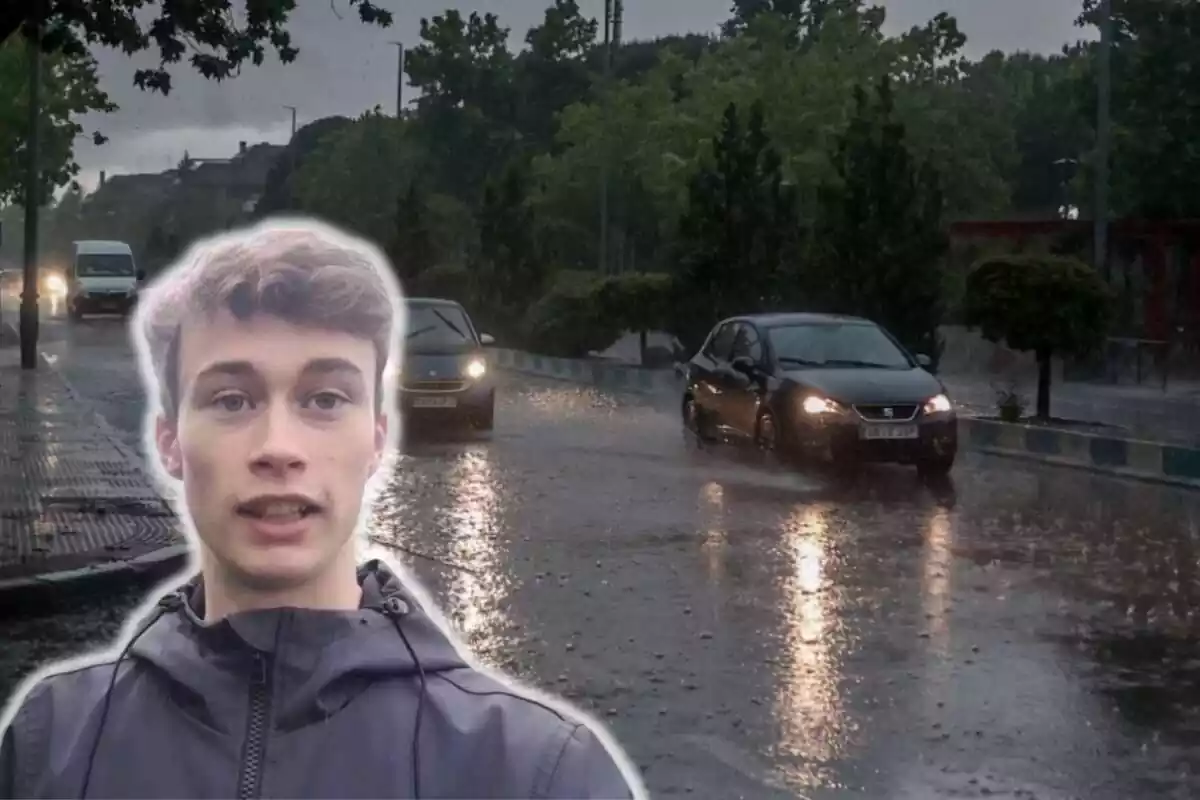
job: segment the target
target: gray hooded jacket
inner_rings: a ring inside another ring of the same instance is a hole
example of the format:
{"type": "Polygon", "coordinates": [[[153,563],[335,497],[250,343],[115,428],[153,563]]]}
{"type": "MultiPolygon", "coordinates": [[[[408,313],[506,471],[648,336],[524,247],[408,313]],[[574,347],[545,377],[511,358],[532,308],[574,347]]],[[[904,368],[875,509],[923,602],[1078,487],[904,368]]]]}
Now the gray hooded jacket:
{"type": "Polygon", "coordinates": [[[197,580],[162,598],[116,660],[46,677],[29,692],[4,736],[0,757],[0,798],[258,798],[384,798],[631,798],[642,793],[635,776],[626,777],[597,735],[584,724],[469,667],[392,573],[378,560],[361,567],[362,609],[350,613],[291,609],[245,612],[206,627],[202,622],[203,590],[197,580]]]}

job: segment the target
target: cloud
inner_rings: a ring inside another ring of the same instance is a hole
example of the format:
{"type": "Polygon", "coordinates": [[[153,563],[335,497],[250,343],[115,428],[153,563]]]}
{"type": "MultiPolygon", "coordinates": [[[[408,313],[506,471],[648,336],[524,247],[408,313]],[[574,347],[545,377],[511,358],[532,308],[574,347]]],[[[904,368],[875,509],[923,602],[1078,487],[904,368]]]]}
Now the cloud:
{"type": "MultiPolygon", "coordinates": [[[[282,106],[296,106],[300,125],[331,115],[355,116],[376,105],[395,108],[397,53],[392,41],[417,44],[421,18],[441,13],[448,7],[496,13],[512,31],[513,47],[520,46],[526,29],[538,22],[550,0],[482,0],[474,4],[437,0],[376,0],[396,15],[391,29],[363,26],[345,0],[305,0],[294,13],[289,27],[300,53],[295,63],[283,66],[272,54],[261,67],[247,67],[241,76],[223,83],[207,81],[182,64],[174,70],[175,90],[167,97],[140,91],[131,84],[135,70],[156,63],[150,53],[133,60],[113,50],[97,52],[103,84],[121,110],[83,120],[86,131],[98,129],[112,139],[102,147],[86,146],[76,155],[92,178],[100,168],[114,173],[136,170],[157,171],[177,162],[184,149],[214,157],[232,155],[239,140],[285,141],[291,113],[282,106]]],[[[894,33],[925,22],[942,10],[954,13],[970,39],[969,50],[975,57],[991,49],[1051,51],[1085,34],[1071,25],[1081,6],[1078,0],[882,0],[889,13],[889,27],[894,33]]],[[[680,31],[715,31],[729,15],[730,0],[626,0],[625,29],[627,38],[648,38],[680,31]]],[[[603,13],[603,0],[579,0],[585,14],[599,18],[603,13]]]]}

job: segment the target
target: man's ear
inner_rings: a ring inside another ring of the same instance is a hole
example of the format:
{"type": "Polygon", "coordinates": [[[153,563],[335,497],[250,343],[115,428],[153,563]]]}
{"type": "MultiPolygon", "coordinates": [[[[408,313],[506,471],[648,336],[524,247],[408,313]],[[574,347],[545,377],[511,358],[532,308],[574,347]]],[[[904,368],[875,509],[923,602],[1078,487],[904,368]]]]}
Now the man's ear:
{"type": "Polygon", "coordinates": [[[156,419],[155,426],[155,441],[159,459],[164,472],[176,480],[182,480],[183,474],[182,460],[178,438],[178,427],[176,421],[168,418],[161,413],[156,419]]]}
{"type": "Polygon", "coordinates": [[[380,412],[375,415],[374,452],[370,467],[370,474],[374,475],[379,468],[387,448],[390,419],[388,414],[380,412]]]}

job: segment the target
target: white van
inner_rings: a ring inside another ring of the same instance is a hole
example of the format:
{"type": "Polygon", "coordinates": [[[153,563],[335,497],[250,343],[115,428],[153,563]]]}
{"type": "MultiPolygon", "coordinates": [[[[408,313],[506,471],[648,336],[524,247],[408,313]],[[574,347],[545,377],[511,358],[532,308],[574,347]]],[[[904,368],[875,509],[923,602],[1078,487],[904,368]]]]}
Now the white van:
{"type": "Polygon", "coordinates": [[[86,313],[116,313],[127,315],[135,305],[138,287],[144,275],[136,266],[132,250],[127,243],[115,241],[84,240],[73,242],[73,257],[68,282],[67,301],[70,319],[79,319],[86,313]]]}

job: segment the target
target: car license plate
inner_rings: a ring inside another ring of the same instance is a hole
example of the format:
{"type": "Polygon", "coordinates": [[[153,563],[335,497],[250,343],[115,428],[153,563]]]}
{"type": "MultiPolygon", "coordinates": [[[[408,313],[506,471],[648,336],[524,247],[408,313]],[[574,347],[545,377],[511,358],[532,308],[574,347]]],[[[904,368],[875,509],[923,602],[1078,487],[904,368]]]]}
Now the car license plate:
{"type": "Polygon", "coordinates": [[[457,405],[457,398],[453,397],[415,397],[413,400],[413,406],[419,408],[455,408],[457,405]]]}
{"type": "Polygon", "coordinates": [[[864,425],[860,430],[860,438],[867,440],[909,440],[918,438],[918,428],[914,425],[884,424],[864,425]]]}

